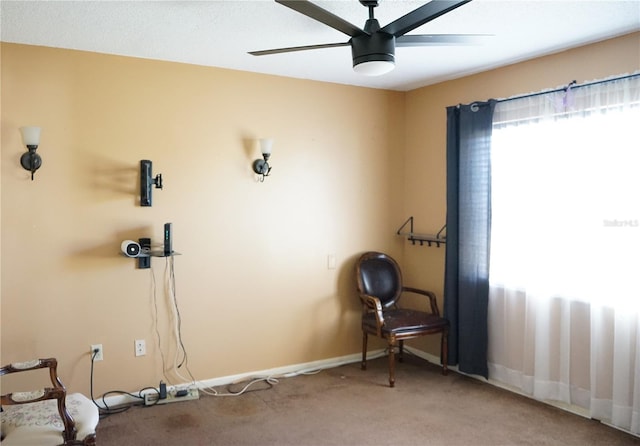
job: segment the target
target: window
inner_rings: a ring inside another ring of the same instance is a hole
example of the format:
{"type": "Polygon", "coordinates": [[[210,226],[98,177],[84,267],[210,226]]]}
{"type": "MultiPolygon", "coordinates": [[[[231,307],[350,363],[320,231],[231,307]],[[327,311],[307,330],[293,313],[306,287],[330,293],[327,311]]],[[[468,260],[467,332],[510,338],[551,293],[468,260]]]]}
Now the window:
{"type": "Polygon", "coordinates": [[[495,109],[491,149],[492,227],[491,231],[488,359],[491,379],[515,387],[539,400],[554,400],[581,407],[594,419],[605,420],[615,426],[640,434],[640,304],[640,75],[552,94],[546,94],[498,103],[495,109]]]}
{"type": "MultiPolygon", "coordinates": [[[[507,103],[496,106],[492,142],[492,186],[491,283],[518,289],[524,288],[541,296],[552,297],[557,296],[579,300],[607,302],[611,304],[640,307],[640,129],[640,104],[619,102],[629,99],[629,93],[606,94],[606,104],[589,104],[588,108],[576,110],[585,100],[562,92],[561,96],[570,100],[557,101],[558,95],[534,97],[525,101],[538,104],[512,107],[507,103]],[[517,119],[508,118],[522,114],[524,108],[535,111],[535,116],[517,119]]],[[[594,93],[580,90],[581,95],[594,93]]]]}

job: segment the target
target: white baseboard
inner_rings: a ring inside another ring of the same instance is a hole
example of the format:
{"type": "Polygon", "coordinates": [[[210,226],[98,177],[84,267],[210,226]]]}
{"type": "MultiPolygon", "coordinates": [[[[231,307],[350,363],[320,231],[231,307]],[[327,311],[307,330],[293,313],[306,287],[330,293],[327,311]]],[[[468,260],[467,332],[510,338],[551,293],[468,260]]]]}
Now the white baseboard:
{"type": "MultiPolygon", "coordinates": [[[[360,362],[362,358],[361,353],[349,355],[274,368],[257,371],[243,373],[239,374],[184,383],[173,386],[167,386],[167,390],[190,388],[206,389],[218,386],[222,386],[260,378],[286,378],[319,370],[333,368],[352,363],[360,362]]],[[[106,397],[105,401],[109,408],[113,408],[134,403],[140,403],[139,399],[126,394],[106,397]]],[[[367,352],[367,359],[374,359],[386,355],[384,348],[367,352]]],[[[141,395],[155,391],[150,388],[142,391],[141,395]]],[[[102,398],[95,400],[102,407],[102,398]]]]}
{"type": "MultiPolygon", "coordinates": [[[[441,361],[440,357],[409,346],[405,345],[404,350],[409,352],[414,355],[431,363],[435,364],[440,365],[441,361]]],[[[448,366],[448,369],[452,370],[457,371],[457,366],[448,366]]]]}

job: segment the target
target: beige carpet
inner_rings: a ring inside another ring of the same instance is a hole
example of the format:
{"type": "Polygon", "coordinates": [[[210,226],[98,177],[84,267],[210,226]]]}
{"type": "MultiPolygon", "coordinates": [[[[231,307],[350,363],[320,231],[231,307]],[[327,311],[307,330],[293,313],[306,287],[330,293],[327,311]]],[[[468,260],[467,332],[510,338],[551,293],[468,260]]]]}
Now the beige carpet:
{"type": "MultiPolygon", "coordinates": [[[[199,400],[149,407],[135,407],[123,413],[104,418],[99,425],[96,437],[100,446],[303,445],[640,445],[640,439],[602,424],[494,387],[486,383],[451,372],[448,376],[441,376],[439,367],[409,355],[397,368],[395,388],[388,388],[386,358],[370,361],[368,371],[361,371],[358,364],[352,364],[310,375],[284,379],[271,388],[263,383],[251,387],[251,391],[237,397],[215,397],[203,395],[199,400]]],[[[236,391],[243,386],[237,385],[230,389],[236,391]]]]}

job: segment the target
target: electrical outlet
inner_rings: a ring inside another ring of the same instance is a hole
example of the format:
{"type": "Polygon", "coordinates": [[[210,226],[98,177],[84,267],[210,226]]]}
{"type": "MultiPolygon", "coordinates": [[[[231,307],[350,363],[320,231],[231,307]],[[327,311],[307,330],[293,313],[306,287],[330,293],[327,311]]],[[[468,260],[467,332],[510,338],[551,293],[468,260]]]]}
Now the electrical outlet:
{"type": "Polygon", "coordinates": [[[135,340],[135,357],[147,355],[146,354],[146,344],[145,340],[135,340]]]}
{"type": "Polygon", "coordinates": [[[102,344],[93,344],[92,346],[91,344],[91,348],[90,352],[94,361],[102,361],[103,359],[103,348],[102,344]],[[94,354],[95,352],[95,357],[93,356],[94,354]],[[97,349],[97,354],[96,352],[97,349]]]}

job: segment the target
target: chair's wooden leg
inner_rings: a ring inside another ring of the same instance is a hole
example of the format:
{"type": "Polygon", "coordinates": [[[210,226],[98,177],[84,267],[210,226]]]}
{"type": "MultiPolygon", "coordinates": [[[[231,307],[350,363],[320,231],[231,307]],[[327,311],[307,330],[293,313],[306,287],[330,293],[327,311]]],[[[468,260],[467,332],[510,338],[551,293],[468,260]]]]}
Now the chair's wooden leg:
{"type": "Polygon", "coordinates": [[[363,346],[362,355],[361,368],[362,370],[366,370],[366,358],[367,346],[368,336],[367,332],[363,331],[363,346]]]}
{"type": "Polygon", "coordinates": [[[388,353],[389,361],[389,381],[390,387],[394,387],[395,383],[395,344],[394,340],[390,339],[388,345],[389,355],[388,353]]]}
{"type": "Polygon", "coordinates": [[[447,368],[448,360],[448,329],[444,329],[442,333],[441,344],[441,359],[443,368],[442,372],[443,376],[448,374],[448,366],[447,368]]]}
{"type": "Polygon", "coordinates": [[[398,361],[401,362],[403,362],[404,343],[404,342],[405,341],[401,340],[399,342],[399,357],[398,361]]]}

